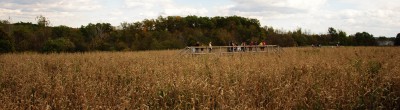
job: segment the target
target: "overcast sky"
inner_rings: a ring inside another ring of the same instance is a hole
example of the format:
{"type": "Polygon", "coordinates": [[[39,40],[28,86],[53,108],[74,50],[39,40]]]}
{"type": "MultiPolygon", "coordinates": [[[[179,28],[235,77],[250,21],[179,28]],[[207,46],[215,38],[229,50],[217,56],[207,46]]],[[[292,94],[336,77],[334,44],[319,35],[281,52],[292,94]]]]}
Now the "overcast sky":
{"type": "Polygon", "coordinates": [[[105,22],[110,23],[115,26],[119,26],[123,22],[133,22],[156,18],[159,16],[183,16],[192,15],[213,17],[216,16],[230,16],[234,15],[259,19],[262,26],[271,26],[278,29],[291,30],[301,28],[316,34],[327,33],[328,27],[333,27],[344,31],[350,34],[365,31],[377,36],[382,36],[393,37],[400,33],[400,0],[199,0],[195,1],[185,0],[0,0],[0,19],[5,20],[11,18],[11,22],[19,22],[19,21],[36,23],[35,16],[42,15],[50,20],[52,26],[65,25],[72,27],[78,27],[92,23],[105,22]]]}

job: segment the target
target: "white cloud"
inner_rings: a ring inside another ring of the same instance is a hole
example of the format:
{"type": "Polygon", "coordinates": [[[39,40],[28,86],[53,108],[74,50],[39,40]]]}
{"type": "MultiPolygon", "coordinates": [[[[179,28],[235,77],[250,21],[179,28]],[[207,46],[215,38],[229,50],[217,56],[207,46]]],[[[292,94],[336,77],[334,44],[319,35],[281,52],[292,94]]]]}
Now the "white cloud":
{"type": "Polygon", "coordinates": [[[130,22],[140,21],[144,19],[149,19],[156,18],[161,15],[164,16],[184,16],[188,15],[207,16],[230,16],[235,15],[259,19],[262,26],[266,25],[289,30],[295,29],[300,27],[307,30],[311,30],[312,33],[326,33],[329,26],[346,31],[350,34],[357,32],[366,31],[378,36],[382,35],[389,36],[393,36],[399,32],[400,26],[400,0],[387,0],[383,1],[369,0],[359,1],[361,0],[222,0],[216,1],[206,0],[200,1],[164,0],[118,0],[114,1],[100,0],[0,0],[0,19],[6,19],[10,16],[15,22],[22,21],[34,22],[36,16],[41,15],[48,17],[54,25],[66,25],[75,27],[89,23],[102,22],[109,22],[116,26],[125,21],[130,22]]]}
{"type": "Polygon", "coordinates": [[[102,9],[102,5],[98,1],[94,0],[20,0],[22,1],[14,0],[5,0],[0,2],[0,11],[1,19],[5,19],[5,17],[10,17],[13,22],[17,22],[21,21],[26,22],[31,22],[36,23],[35,18],[40,15],[42,15],[49,19],[52,25],[65,25],[74,26],[85,25],[76,23],[82,23],[83,18],[88,16],[80,14],[87,12],[91,12],[102,9]]]}
{"type": "Polygon", "coordinates": [[[0,7],[0,15],[3,16],[10,14],[21,14],[21,10],[15,10],[5,9],[1,9],[0,7]]]}
{"type": "Polygon", "coordinates": [[[126,6],[129,8],[149,9],[156,8],[164,8],[170,5],[173,2],[170,0],[124,0],[126,6]]]}
{"type": "Polygon", "coordinates": [[[125,6],[130,12],[128,13],[138,13],[146,18],[155,18],[158,16],[183,16],[192,15],[207,16],[209,11],[206,8],[202,7],[194,7],[190,5],[182,5],[175,2],[171,0],[124,0],[125,6]]]}
{"type": "Polygon", "coordinates": [[[208,11],[207,9],[203,8],[198,9],[194,8],[167,8],[169,9],[164,9],[164,11],[160,13],[161,15],[166,16],[181,16],[192,15],[205,16],[208,11]]]}
{"type": "Polygon", "coordinates": [[[96,1],[92,0],[67,0],[65,1],[58,2],[54,4],[53,5],[53,6],[60,7],[64,9],[64,10],[71,11],[91,11],[96,10],[102,8],[102,5],[96,1]]]}
{"type": "Polygon", "coordinates": [[[26,12],[44,12],[65,11],[69,12],[84,11],[90,11],[98,9],[102,7],[97,1],[93,0],[59,0],[61,1],[53,0],[40,0],[32,1],[34,0],[20,1],[12,1],[8,0],[11,2],[6,2],[4,1],[0,2],[3,5],[0,5],[1,8],[13,9],[18,10],[22,10],[26,12]]]}
{"type": "Polygon", "coordinates": [[[298,13],[304,13],[309,11],[312,10],[318,9],[318,8],[326,3],[326,0],[276,0],[232,0],[237,4],[229,10],[232,10],[230,11],[250,12],[260,12],[279,13],[285,14],[298,13]]]}
{"type": "Polygon", "coordinates": [[[118,9],[114,9],[108,14],[111,16],[123,16],[124,12],[122,10],[118,9]]]}
{"type": "Polygon", "coordinates": [[[388,0],[384,2],[380,1],[370,0],[358,1],[360,0],[278,0],[232,0],[235,4],[232,6],[223,10],[230,15],[236,15],[260,19],[261,24],[290,30],[295,29],[300,27],[304,29],[310,30],[314,33],[326,33],[328,27],[332,27],[346,31],[348,31],[348,34],[353,34],[357,32],[367,31],[377,36],[383,35],[387,36],[391,36],[395,35],[400,27],[400,4],[399,6],[400,0],[388,0]]]}

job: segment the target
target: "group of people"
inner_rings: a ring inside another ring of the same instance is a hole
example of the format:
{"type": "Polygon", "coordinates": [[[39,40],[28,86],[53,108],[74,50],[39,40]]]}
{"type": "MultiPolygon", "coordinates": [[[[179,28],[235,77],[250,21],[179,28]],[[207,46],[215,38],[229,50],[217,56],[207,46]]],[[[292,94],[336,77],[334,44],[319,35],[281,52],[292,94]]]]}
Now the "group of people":
{"type": "MultiPolygon", "coordinates": [[[[342,46],[340,44],[340,42],[338,42],[334,43],[336,42],[331,42],[330,45],[327,46],[335,47],[334,46],[338,47],[342,46]]],[[[311,47],[321,47],[323,46],[319,43],[315,44],[311,44],[311,47]]]]}
{"type": "Polygon", "coordinates": [[[227,51],[230,52],[238,52],[253,51],[253,48],[257,48],[259,46],[262,52],[263,50],[264,52],[265,46],[268,44],[264,41],[263,41],[259,43],[255,42],[256,41],[251,41],[249,44],[249,46],[246,42],[242,42],[239,46],[238,44],[234,42],[230,42],[228,45],[232,47],[229,47],[227,51]]]}
{"type": "MultiPolygon", "coordinates": [[[[240,44],[231,41],[231,42],[228,43],[229,48],[228,46],[227,51],[230,52],[238,52],[253,51],[257,51],[258,47],[261,51],[264,51],[265,47],[268,44],[264,41],[259,42],[252,41],[248,44],[245,42],[241,42],[240,44]]],[[[192,51],[195,53],[197,53],[204,52],[205,48],[210,53],[212,52],[213,48],[212,42],[209,42],[207,46],[203,44],[200,44],[200,42],[195,42],[197,43],[193,45],[195,46],[192,51]]]]}
{"type": "Polygon", "coordinates": [[[211,53],[212,49],[212,42],[209,42],[208,47],[204,46],[206,45],[201,45],[199,42],[196,42],[195,46],[194,44],[195,48],[191,48],[194,50],[191,50],[195,53],[203,52],[205,48],[207,48],[209,53],[211,53]],[[202,46],[204,47],[199,47],[202,46]]]}

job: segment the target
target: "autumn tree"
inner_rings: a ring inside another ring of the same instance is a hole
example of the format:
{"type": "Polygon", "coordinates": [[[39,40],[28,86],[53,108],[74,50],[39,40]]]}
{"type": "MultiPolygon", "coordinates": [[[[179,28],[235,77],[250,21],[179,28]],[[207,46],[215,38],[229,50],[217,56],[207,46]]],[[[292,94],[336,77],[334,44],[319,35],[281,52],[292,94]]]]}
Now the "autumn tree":
{"type": "Polygon", "coordinates": [[[38,51],[39,51],[44,44],[51,36],[52,31],[50,26],[50,21],[45,17],[41,15],[36,17],[37,23],[37,30],[35,32],[35,36],[33,43],[33,48],[38,51]]]}
{"type": "Polygon", "coordinates": [[[110,36],[111,32],[114,31],[114,27],[112,27],[110,23],[98,23],[94,24],[90,23],[86,26],[81,26],[80,30],[85,38],[86,43],[87,43],[90,50],[108,50],[107,46],[111,46],[110,45],[107,41],[107,40],[110,36]]]}

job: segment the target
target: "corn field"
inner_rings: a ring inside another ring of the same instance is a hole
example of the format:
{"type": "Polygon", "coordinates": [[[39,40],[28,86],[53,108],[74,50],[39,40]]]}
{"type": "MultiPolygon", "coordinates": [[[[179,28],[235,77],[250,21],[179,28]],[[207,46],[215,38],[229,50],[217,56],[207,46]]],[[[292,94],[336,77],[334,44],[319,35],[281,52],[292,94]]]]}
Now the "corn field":
{"type": "Polygon", "coordinates": [[[177,50],[130,52],[101,52],[79,53],[54,53],[50,54],[26,53],[0,54],[0,109],[38,109],[42,110],[49,109],[400,109],[400,48],[394,47],[340,47],[338,48],[285,48],[279,53],[251,53],[223,55],[208,55],[186,56],[179,55],[177,50]]]}

